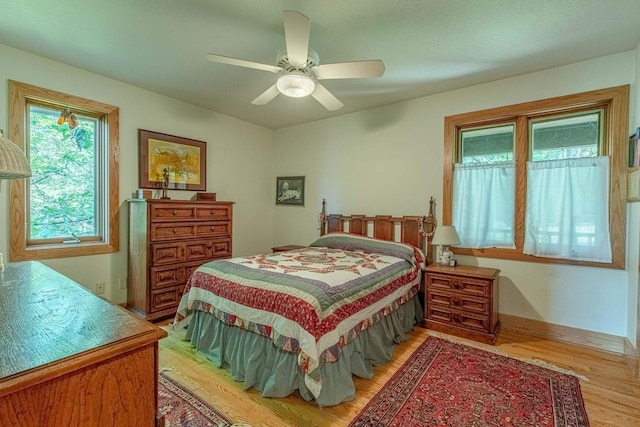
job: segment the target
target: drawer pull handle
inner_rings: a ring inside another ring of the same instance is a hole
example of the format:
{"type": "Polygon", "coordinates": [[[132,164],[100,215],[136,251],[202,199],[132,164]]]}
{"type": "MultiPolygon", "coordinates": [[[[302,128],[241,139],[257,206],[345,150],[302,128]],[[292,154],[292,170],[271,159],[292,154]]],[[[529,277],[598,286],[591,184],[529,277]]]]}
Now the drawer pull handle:
{"type": "Polygon", "coordinates": [[[460,283],[458,281],[454,281],[453,286],[455,289],[459,289],[460,287],[460,283]]]}
{"type": "Polygon", "coordinates": [[[177,215],[177,210],[173,210],[172,213],[174,216],[177,215]]]}
{"type": "Polygon", "coordinates": [[[211,226],[210,229],[210,231],[215,231],[215,226],[211,226]]]}
{"type": "Polygon", "coordinates": [[[457,323],[460,323],[460,315],[456,314],[453,316],[453,320],[457,323]]]}
{"type": "Polygon", "coordinates": [[[460,306],[461,302],[461,300],[457,297],[453,299],[453,305],[458,306],[460,306]]]}
{"type": "Polygon", "coordinates": [[[178,229],[177,231],[177,228],[173,228],[172,231],[174,234],[177,233],[178,229]]]}

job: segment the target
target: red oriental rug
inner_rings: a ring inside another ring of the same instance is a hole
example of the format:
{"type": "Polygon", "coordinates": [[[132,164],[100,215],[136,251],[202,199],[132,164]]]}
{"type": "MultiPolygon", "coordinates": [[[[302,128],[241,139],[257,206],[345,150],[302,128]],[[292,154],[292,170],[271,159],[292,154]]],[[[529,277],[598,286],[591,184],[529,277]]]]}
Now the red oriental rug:
{"type": "Polygon", "coordinates": [[[158,404],[160,413],[165,416],[165,427],[228,427],[234,424],[220,412],[177,382],[160,372],[158,379],[158,404]]]}
{"type": "Polygon", "coordinates": [[[428,337],[425,341],[350,424],[349,427],[362,426],[544,426],[568,427],[589,426],[579,383],[576,377],[493,353],[434,337],[428,337]]]}

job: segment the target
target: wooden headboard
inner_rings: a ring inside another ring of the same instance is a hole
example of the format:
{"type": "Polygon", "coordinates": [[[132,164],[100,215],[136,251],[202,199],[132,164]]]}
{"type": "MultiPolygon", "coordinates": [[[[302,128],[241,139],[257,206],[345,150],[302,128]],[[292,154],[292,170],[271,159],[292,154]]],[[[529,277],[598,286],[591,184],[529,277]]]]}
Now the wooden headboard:
{"type": "Polygon", "coordinates": [[[326,199],[322,200],[322,211],[319,217],[321,236],[333,232],[343,232],[390,241],[397,241],[414,245],[425,252],[427,264],[431,262],[431,242],[435,229],[435,222],[433,211],[434,200],[431,196],[429,203],[429,213],[425,216],[409,216],[395,217],[387,215],[378,215],[374,216],[356,215],[326,214],[326,199]],[[395,235],[399,227],[399,240],[395,235]]]}

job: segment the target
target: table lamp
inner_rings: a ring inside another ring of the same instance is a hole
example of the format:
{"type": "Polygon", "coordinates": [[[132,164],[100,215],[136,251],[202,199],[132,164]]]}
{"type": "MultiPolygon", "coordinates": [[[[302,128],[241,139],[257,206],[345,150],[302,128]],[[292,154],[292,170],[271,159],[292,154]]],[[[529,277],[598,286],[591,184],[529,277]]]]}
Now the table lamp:
{"type": "Polygon", "coordinates": [[[432,245],[440,246],[440,249],[437,262],[448,266],[454,254],[449,250],[449,246],[456,245],[461,243],[460,239],[456,231],[455,226],[449,225],[445,226],[440,226],[436,228],[434,236],[431,242],[432,245]]]}

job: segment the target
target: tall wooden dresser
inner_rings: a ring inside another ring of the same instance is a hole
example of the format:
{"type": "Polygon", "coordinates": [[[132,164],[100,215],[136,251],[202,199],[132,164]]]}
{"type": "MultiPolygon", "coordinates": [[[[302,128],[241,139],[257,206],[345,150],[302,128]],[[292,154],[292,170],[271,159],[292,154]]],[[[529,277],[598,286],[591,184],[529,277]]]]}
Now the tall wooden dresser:
{"type": "Polygon", "coordinates": [[[150,321],[174,315],[184,290],[184,286],[188,278],[195,269],[204,263],[215,259],[230,258],[232,253],[232,222],[233,202],[205,201],[155,200],[129,199],[129,243],[127,308],[139,316],[150,321]]]}

